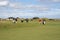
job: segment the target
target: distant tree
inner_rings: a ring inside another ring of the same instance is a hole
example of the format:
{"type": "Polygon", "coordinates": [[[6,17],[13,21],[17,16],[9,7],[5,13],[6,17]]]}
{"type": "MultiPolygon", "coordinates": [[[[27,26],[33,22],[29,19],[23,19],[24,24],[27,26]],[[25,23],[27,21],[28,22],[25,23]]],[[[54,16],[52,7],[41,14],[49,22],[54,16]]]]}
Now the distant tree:
{"type": "Polygon", "coordinates": [[[18,16],[17,19],[20,19],[18,16]]]}
{"type": "Polygon", "coordinates": [[[39,19],[39,17],[33,17],[33,19],[39,19]]]}
{"type": "Polygon", "coordinates": [[[14,17],[8,17],[8,19],[14,19],[14,17]]]}
{"type": "Polygon", "coordinates": [[[48,19],[54,21],[56,19],[48,19]]]}

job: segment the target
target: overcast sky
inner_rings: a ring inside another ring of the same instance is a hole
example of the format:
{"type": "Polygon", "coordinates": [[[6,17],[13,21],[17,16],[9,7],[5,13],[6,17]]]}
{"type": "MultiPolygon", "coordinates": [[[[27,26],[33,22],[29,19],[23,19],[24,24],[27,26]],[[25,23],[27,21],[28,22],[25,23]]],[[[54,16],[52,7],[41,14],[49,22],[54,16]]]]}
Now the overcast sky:
{"type": "Polygon", "coordinates": [[[0,0],[0,18],[14,17],[20,17],[27,18],[36,17],[34,16],[39,17],[53,18],[60,18],[60,0],[0,0]]]}

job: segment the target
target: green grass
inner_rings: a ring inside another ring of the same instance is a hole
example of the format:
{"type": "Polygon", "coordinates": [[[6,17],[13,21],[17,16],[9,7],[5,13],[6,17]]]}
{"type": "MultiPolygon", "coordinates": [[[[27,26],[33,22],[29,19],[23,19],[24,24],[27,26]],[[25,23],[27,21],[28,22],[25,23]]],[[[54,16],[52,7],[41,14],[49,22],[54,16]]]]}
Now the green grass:
{"type": "Polygon", "coordinates": [[[46,25],[39,24],[38,22],[33,22],[25,23],[27,22],[21,23],[19,22],[15,24],[9,21],[3,21],[5,22],[0,22],[0,40],[60,40],[60,21],[48,21],[46,24],[46,25]]]}

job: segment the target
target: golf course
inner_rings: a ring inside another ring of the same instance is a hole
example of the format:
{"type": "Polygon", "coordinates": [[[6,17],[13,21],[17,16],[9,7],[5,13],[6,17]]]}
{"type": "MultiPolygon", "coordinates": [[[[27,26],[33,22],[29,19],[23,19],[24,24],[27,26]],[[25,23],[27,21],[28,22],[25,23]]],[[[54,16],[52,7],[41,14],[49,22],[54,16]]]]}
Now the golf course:
{"type": "Polygon", "coordinates": [[[46,21],[46,24],[45,25],[38,23],[40,22],[35,21],[27,22],[29,23],[23,22],[22,24],[19,20],[17,23],[13,23],[10,21],[0,21],[0,40],[60,40],[60,21],[46,21]]]}

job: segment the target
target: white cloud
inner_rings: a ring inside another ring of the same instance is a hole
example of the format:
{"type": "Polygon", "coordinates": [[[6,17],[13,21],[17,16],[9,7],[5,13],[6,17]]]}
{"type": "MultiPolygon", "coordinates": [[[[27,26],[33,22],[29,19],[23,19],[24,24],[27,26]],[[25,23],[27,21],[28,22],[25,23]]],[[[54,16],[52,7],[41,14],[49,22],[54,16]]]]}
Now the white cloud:
{"type": "Polygon", "coordinates": [[[14,12],[13,13],[7,13],[7,12],[2,13],[0,16],[2,15],[3,17],[24,17],[24,18],[27,17],[28,18],[28,17],[34,17],[34,16],[38,16],[35,13],[29,13],[29,12],[19,12],[19,13],[14,13],[14,12]],[[28,17],[27,16],[28,16],[28,17]]]}
{"type": "Polygon", "coordinates": [[[9,2],[9,6],[12,7],[16,7],[16,4],[10,3],[9,2]]]}
{"type": "Polygon", "coordinates": [[[52,11],[43,12],[43,13],[37,13],[37,12],[24,12],[24,11],[21,11],[21,12],[12,12],[11,14],[10,12],[4,12],[1,15],[4,17],[10,17],[11,16],[11,17],[24,17],[24,18],[27,17],[28,18],[28,17],[34,17],[34,16],[38,16],[38,17],[51,17],[54,18],[54,15],[56,17],[57,15],[60,16],[60,9],[52,9],[52,11]],[[53,16],[53,17],[52,16],[53,16]]]}
{"type": "Polygon", "coordinates": [[[48,7],[44,5],[33,5],[31,4],[27,5],[16,3],[10,3],[9,6],[15,9],[25,9],[23,10],[27,9],[31,9],[44,11],[48,10],[48,7]]]}
{"type": "Polygon", "coordinates": [[[50,1],[56,2],[60,2],[60,0],[52,0],[50,1]]]}
{"type": "Polygon", "coordinates": [[[45,11],[49,9],[47,6],[43,5],[36,5],[28,4],[30,5],[25,5],[22,3],[12,3],[7,0],[3,0],[3,1],[0,0],[0,6],[8,6],[15,9],[25,9],[23,10],[28,9],[29,10],[30,9],[42,11],[45,11]]]}
{"type": "Polygon", "coordinates": [[[8,1],[0,1],[0,6],[4,6],[8,5],[8,1]]]}
{"type": "Polygon", "coordinates": [[[60,0],[39,0],[37,1],[46,2],[60,2],[60,0]]]}

